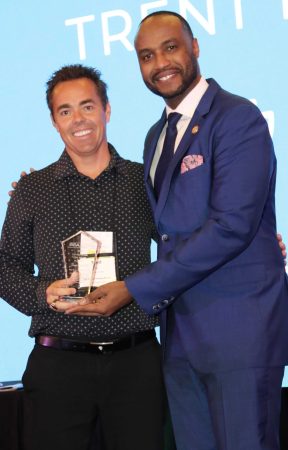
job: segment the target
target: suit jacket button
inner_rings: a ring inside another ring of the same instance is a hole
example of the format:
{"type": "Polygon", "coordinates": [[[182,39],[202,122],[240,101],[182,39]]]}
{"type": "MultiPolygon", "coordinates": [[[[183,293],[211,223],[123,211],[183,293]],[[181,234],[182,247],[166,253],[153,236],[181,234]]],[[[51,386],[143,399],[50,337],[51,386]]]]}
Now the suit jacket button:
{"type": "Polygon", "coordinates": [[[168,241],[169,240],[169,236],[167,234],[163,234],[161,238],[163,242],[168,241]]]}

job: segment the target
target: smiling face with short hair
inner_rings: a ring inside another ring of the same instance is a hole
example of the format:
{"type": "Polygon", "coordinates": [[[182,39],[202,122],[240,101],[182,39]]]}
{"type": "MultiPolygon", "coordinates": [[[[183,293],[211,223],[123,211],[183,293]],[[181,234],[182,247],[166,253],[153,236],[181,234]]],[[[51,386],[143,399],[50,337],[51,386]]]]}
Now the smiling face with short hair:
{"type": "Polygon", "coordinates": [[[53,102],[53,114],[52,121],[54,126],[60,134],[62,139],[66,146],[66,150],[72,159],[90,157],[97,154],[98,159],[102,156],[106,158],[109,153],[106,134],[106,126],[110,118],[110,106],[108,102],[105,108],[104,108],[94,83],[89,78],[78,78],[80,79],[71,80],[58,83],[53,90],[52,98],[53,102]]]}
{"type": "Polygon", "coordinates": [[[147,87],[155,94],[161,96],[170,107],[174,109],[193,88],[198,82],[200,78],[200,73],[198,63],[199,49],[198,44],[196,39],[191,37],[178,18],[172,15],[164,14],[163,15],[153,16],[143,21],[135,38],[135,46],[142,76],[147,87]]]}

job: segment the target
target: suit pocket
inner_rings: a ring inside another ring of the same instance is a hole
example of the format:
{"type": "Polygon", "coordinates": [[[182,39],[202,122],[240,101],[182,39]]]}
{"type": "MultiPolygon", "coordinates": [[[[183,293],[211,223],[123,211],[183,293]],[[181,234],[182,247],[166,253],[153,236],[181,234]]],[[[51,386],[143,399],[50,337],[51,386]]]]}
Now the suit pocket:
{"type": "Polygon", "coordinates": [[[188,176],[188,175],[193,173],[193,174],[199,171],[201,172],[201,167],[203,171],[205,171],[205,167],[203,167],[207,165],[206,164],[204,161],[203,163],[188,170],[182,173],[181,171],[180,173],[181,177],[185,177],[188,176]]]}
{"type": "Polygon", "coordinates": [[[172,194],[176,202],[183,212],[186,209],[189,214],[189,210],[199,213],[199,219],[203,219],[203,212],[206,214],[209,208],[210,188],[211,184],[210,171],[210,164],[205,162],[201,165],[182,174],[179,173],[177,177],[173,181],[172,194]]]}

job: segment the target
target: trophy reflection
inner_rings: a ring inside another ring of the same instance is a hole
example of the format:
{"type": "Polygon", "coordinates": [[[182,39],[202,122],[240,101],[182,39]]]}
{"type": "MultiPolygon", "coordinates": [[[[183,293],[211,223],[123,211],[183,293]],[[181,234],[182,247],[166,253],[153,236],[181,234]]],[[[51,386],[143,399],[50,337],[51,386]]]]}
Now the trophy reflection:
{"type": "Polygon", "coordinates": [[[76,301],[88,295],[92,290],[96,288],[94,279],[95,280],[97,268],[98,257],[101,246],[101,242],[88,232],[84,231],[79,231],[79,232],[66,239],[61,242],[64,263],[65,277],[69,278],[73,272],[78,272],[78,280],[73,286],[76,290],[76,294],[64,297],[66,301],[76,301]]]}

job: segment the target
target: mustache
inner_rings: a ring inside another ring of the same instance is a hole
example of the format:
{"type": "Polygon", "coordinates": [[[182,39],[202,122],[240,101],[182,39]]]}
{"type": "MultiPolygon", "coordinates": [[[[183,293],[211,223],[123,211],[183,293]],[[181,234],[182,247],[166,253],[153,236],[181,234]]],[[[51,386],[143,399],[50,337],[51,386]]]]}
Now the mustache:
{"type": "Polygon", "coordinates": [[[153,82],[162,77],[170,74],[171,73],[180,73],[182,72],[180,68],[168,66],[162,69],[154,70],[156,71],[152,73],[151,78],[153,82]]]}
{"type": "Polygon", "coordinates": [[[94,128],[95,126],[95,124],[89,120],[85,119],[77,119],[73,121],[73,124],[71,124],[71,129],[74,131],[76,131],[80,129],[87,128],[94,128]]]}

